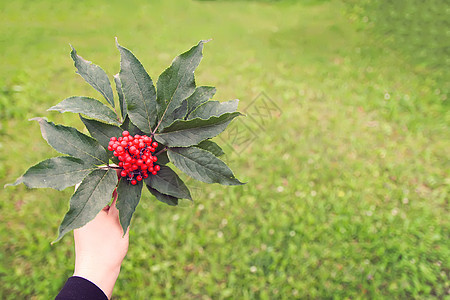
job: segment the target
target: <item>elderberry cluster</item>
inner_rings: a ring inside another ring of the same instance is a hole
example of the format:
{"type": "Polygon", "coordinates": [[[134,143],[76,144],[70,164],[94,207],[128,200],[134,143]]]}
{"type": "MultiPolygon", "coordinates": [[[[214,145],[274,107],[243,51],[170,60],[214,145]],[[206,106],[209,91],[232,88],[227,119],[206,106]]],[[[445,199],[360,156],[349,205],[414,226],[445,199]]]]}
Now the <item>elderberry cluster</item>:
{"type": "Polygon", "coordinates": [[[140,136],[140,135],[131,136],[127,130],[122,132],[123,137],[115,138],[117,137],[111,137],[108,148],[109,151],[113,151],[113,155],[117,157],[119,161],[119,165],[122,169],[119,176],[125,177],[130,181],[132,185],[136,185],[138,181],[148,177],[149,173],[156,175],[160,169],[160,165],[153,165],[157,161],[157,157],[152,155],[152,154],[158,146],[158,142],[152,142],[152,138],[145,135],[140,136]]]}

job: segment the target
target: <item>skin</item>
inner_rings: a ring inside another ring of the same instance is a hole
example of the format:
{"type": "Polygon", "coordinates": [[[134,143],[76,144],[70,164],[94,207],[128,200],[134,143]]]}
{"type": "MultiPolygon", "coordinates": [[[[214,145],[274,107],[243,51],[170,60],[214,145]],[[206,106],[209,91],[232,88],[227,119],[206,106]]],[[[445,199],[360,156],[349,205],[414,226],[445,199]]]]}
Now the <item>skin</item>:
{"type": "Polygon", "coordinates": [[[75,250],[75,270],[73,275],[85,278],[98,286],[107,296],[109,300],[112,294],[113,288],[120,272],[121,264],[128,250],[129,242],[129,228],[124,236],[119,220],[119,212],[116,207],[117,193],[113,192],[114,199],[111,206],[107,206],[91,221],[81,228],[74,230],[75,250]]]}

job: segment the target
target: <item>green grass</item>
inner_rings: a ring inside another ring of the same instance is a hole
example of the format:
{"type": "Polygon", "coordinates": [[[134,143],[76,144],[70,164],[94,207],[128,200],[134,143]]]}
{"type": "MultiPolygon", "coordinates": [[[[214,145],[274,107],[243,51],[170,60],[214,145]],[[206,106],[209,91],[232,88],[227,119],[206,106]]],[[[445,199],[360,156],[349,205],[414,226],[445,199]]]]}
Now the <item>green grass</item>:
{"type": "MultiPolygon", "coordinates": [[[[46,112],[47,108],[72,95],[100,96],[76,74],[69,53],[71,43],[80,55],[103,67],[110,76],[119,71],[119,55],[114,43],[114,36],[139,57],[154,81],[176,55],[203,39],[214,38],[205,47],[203,60],[196,74],[197,84],[217,86],[216,100],[240,99],[240,108],[249,116],[236,123],[216,141],[228,151],[225,159],[240,179],[249,183],[242,187],[225,187],[188,181],[196,201],[174,208],[158,202],[146,192],[132,221],[130,248],[114,291],[114,299],[292,299],[449,298],[449,195],[450,189],[448,141],[450,118],[444,83],[449,79],[434,76],[440,69],[405,58],[401,49],[387,48],[372,31],[358,30],[361,26],[348,17],[349,7],[336,1],[238,2],[124,1],[20,1],[0,2],[0,118],[0,186],[12,182],[31,165],[56,154],[41,137],[37,124],[26,119],[40,116],[82,129],[82,124],[75,115],[46,112]],[[263,105],[248,106],[263,91],[280,108],[263,119],[263,126],[256,124],[263,105]],[[256,136],[257,140],[247,146],[241,142],[256,136]]],[[[73,270],[73,242],[70,235],[51,247],[72,191],[32,190],[19,186],[0,190],[0,299],[48,299],[55,296],[73,270]]]]}

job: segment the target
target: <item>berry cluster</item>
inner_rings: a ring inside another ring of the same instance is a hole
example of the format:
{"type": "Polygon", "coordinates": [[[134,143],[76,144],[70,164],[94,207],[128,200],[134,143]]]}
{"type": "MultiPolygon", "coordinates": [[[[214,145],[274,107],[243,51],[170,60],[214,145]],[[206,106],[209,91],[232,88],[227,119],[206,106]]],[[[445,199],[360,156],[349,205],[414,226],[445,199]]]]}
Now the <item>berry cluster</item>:
{"type": "Polygon", "coordinates": [[[132,185],[136,185],[138,181],[148,177],[149,173],[156,175],[160,169],[160,165],[153,165],[157,161],[157,157],[152,155],[152,154],[158,146],[158,142],[152,142],[152,138],[145,135],[140,136],[140,135],[131,136],[127,130],[122,132],[123,137],[115,138],[117,137],[112,137],[109,143],[108,150],[113,151],[114,156],[118,157],[119,165],[122,169],[119,176],[126,177],[130,181],[132,185]]]}

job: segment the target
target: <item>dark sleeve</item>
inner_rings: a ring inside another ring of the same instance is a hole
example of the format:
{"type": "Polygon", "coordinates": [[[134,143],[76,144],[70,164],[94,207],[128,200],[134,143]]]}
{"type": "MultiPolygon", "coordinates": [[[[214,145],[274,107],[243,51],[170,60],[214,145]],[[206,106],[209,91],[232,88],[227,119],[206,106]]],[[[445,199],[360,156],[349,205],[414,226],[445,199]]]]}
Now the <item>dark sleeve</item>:
{"type": "Polygon", "coordinates": [[[99,287],[90,281],[81,277],[74,276],[69,278],[60,292],[56,297],[55,300],[73,300],[77,299],[92,300],[108,300],[107,296],[104,293],[99,287]]]}

